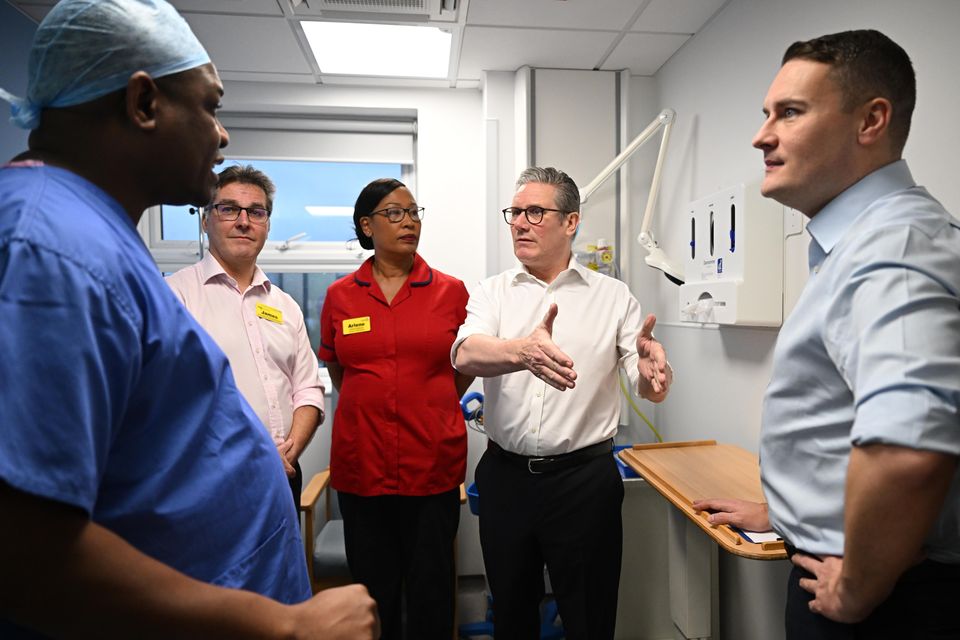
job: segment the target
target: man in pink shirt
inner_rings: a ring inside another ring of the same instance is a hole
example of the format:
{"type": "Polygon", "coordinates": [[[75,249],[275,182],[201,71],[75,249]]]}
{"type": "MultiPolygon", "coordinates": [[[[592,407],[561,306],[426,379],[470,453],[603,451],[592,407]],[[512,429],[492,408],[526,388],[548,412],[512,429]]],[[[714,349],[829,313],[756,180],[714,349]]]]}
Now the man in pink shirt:
{"type": "Polygon", "coordinates": [[[168,277],[167,282],[193,316],[208,332],[227,355],[240,391],[259,417],[276,445],[288,476],[295,503],[299,504],[302,476],[298,460],[324,418],[323,387],[320,381],[316,357],[309,343],[301,309],[292,297],[271,283],[256,262],[268,236],[275,186],[266,174],[250,166],[232,166],[219,173],[218,187],[212,202],[204,211],[202,223],[209,240],[209,251],[201,261],[168,277]]]}

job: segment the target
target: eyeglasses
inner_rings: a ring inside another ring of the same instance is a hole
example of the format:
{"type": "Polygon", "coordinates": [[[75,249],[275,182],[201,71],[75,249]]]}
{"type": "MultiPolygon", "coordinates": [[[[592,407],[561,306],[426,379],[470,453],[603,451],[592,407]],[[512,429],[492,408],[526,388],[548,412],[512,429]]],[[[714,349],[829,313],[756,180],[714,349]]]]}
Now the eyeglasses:
{"type": "Polygon", "coordinates": [[[269,210],[257,207],[243,207],[229,204],[217,203],[210,206],[211,209],[215,210],[221,220],[226,221],[234,221],[239,218],[241,211],[246,211],[249,222],[259,225],[265,225],[271,214],[269,210]]]}
{"type": "Polygon", "coordinates": [[[525,208],[509,207],[502,210],[504,218],[507,224],[514,225],[518,217],[523,214],[531,225],[537,225],[542,222],[545,212],[554,211],[563,214],[564,212],[560,210],[545,208],[537,206],[532,206],[525,208]]]}
{"type": "Polygon", "coordinates": [[[418,222],[422,220],[424,216],[425,208],[421,207],[399,208],[401,207],[391,207],[380,210],[371,212],[369,215],[379,214],[384,216],[392,223],[400,223],[403,219],[405,215],[409,215],[413,222],[418,222]]]}

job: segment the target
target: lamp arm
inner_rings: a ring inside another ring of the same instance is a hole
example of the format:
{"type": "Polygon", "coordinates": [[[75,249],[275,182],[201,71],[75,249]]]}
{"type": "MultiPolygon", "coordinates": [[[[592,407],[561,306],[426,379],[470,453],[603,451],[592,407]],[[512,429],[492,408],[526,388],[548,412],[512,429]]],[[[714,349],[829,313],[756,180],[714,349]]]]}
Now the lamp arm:
{"type": "Polygon", "coordinates": [[[649,231],[649,228],[659,191],[662,168],[671,131],[677,114],[671,109],[667,108],[662,111],[633,141],[604,168],[596,178],[580,191],[580,205],[585,204],[595,191],[628,160],[631,155],[656,133],[659,129],[664,128],[646,206],[641,224],[641,229],[637,239],[640,244],[648,253],[645,261],[648,265],[661,271],[673,282],[678,285],[683,283],[683,276],[679,267],[673,264],[649,231]]]}
{"type": "MultiPolygon", "coordinates": [[[[668,108],[663,110],[644,130],[633,139],[623,151],[619,154],[585,187],[580,190],[580,205],[585,204],[597,189],[608,179],[651,137],[661,128],[665,129],[654,174],[654,184],[651,189],[652,201],[649,197],[645,215],[645,219],[652,209],[659,187],[660,168],[665,154],[666,142],[676,114],[673,110],[668,108]]],[[[647,224],[646,219],[643,224],[647,224]]]]}
{"type": "Polygon", "coordinates": [[[653,212],[659,192],[661,180],[662,169],[666,153],[668,143],[675,117],[675,113],[671,110],[667,109],[660,113],[662,117],[669,112],[668,118],[663,125],[663,133],[654,170],[650,189],[641,225],[640,234],[647,234],[653,216],[653,212]]]}

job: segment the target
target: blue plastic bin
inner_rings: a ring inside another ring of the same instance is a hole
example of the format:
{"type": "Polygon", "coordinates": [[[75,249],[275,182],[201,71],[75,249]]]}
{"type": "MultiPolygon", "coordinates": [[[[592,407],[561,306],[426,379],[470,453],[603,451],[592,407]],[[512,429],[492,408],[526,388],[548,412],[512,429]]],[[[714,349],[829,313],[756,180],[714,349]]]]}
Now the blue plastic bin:
{"type": "Polygon", "coordinates": [[[479,515],[479,494],[475,482],[469,485],[466,490],[469,508],[473,515],[479,515]]]}

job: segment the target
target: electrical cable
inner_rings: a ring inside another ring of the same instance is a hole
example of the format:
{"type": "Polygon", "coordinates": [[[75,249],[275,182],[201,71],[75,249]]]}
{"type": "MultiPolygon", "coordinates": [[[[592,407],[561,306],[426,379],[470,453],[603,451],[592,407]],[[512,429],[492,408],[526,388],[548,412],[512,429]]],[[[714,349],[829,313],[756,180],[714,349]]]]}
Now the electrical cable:
{"type": "Polygon", "coordinates": [[[657,442],[663,442],[663,438],[648,418],[639,410],[625,384],[622,375],[618,373],[618,378],[621,391],[632,409],[646,424],[655,436],[657,442]]]}

